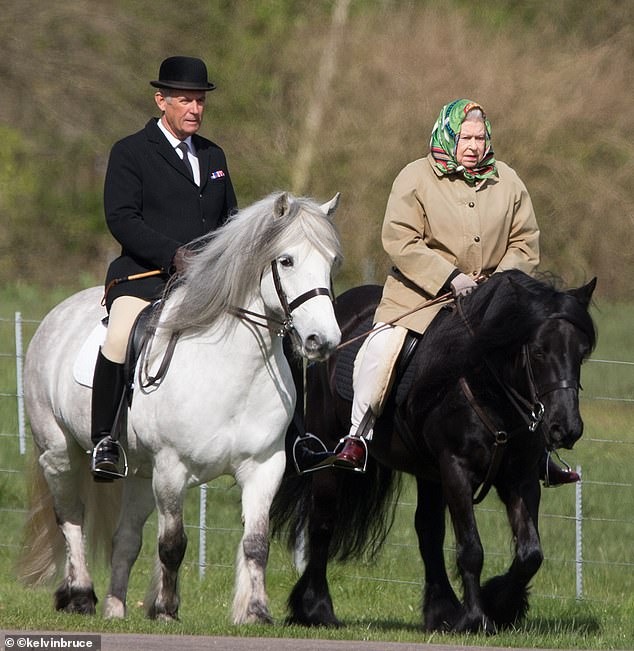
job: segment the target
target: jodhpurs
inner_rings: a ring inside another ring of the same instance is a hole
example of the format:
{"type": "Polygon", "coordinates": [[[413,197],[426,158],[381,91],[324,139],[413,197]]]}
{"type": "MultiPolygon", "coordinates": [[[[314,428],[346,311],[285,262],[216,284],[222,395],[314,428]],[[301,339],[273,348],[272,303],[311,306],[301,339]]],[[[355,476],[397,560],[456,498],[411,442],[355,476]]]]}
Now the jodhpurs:
{"type": "Polygon", "coordinates": [[[386,398],[390,391],[393,379],[395,365],[402,348],[408,330],[401,326],[393,326],[377,323],[357,357],[359,365],[355,370],[353,383],[354,393],[351,418],[350,436],[354,436],[358,434],[371,438],[371,429],[377,417],[381,415],[386,398]],[[365,432],[357,432],[362,419],[370,408],[373,416],[365,432]]]}
{"type": "Polygon", "coordinates": [[[122,296],[115,299],[110,310],[107,331],[105,341],[101,349],[101,354],[112,362],[121,364],[125,362],[125,358],[128,341],[131,330],[138,315],[149,302],[139,298],[131,296],[122,296]]]}

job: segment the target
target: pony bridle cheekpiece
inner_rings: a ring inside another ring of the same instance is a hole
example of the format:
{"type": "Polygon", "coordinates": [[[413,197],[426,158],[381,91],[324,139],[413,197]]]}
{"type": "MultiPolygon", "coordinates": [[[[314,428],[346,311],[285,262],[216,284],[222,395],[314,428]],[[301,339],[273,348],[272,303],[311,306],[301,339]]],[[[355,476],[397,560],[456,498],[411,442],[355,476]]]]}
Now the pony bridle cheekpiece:
{"type": "Polygon", "coordinates": [[[279,319],[273,316],[261,314],[242,308],[233,308],[232,313],[236,316],[259,327],[277,326],[276,335],[281,338],[288,334],[295,344],[301,344],[298,334],[294,326],[292,312],[303,304],[314,297],[323,295],[328,296],[332,301],[332,293],[329,288],[321,287],[310,289],[289,302],[281,283],[277,260],[272,260],[271,269],[275,289],[283,311],[283,318],[279,319]]]}

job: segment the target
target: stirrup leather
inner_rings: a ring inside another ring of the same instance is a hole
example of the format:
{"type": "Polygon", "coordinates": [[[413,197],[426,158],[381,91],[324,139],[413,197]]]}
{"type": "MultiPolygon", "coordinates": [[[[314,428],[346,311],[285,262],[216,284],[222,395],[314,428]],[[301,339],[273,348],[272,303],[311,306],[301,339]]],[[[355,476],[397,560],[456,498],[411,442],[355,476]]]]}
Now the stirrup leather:
{"type": "Polygon", "coordinates": [[[116,440],[110,436],[106,436],[94,446],[93,451],[88,453],[91,455],[91,471],[93,475],[107,479],[127,478],[128,472],[128,464],[127,455],[123,446],[116,440]],[[120,458],[123,462],[123,468],[122,472],[115,472],[98,468],[95,464],[96,464],[97,451],[106,444],[110,445],[113,444],[118,447],[120,458]]]}

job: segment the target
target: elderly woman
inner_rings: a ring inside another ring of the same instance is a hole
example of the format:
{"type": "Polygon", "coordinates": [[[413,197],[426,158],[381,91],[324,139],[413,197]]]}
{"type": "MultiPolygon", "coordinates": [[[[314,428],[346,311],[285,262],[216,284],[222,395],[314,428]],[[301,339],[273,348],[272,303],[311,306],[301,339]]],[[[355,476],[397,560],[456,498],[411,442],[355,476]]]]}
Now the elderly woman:
{"type": "MultiPolygon", "coordinates": [[[[470,292],[480,276],[514,268],[531,274],[539,263],[539,231],[531,201],[525,186],[513,169],[495,158],[491,140],[491,126],[481,105],[470,100],[458,99],[444,106],[432,130],[429,154],[407,165],[396,177],[387,203],[382,232],[382,243],[393,264],[374,318],[375,328],[359,354],[355,376],[351,428],[334,460],[335,464],[359,470],[364,468],[367,451],[364,439],[371,438],[374,422],[381,412],[392,378],[392,371],[408,330],[423,334],[440,308],[440,305],[413,311],[425,301],[449,292],[455,297],[470,292]]],[[[549,469],[550,484],[574,481],[575,477],[556,466],[549,469]]]]}

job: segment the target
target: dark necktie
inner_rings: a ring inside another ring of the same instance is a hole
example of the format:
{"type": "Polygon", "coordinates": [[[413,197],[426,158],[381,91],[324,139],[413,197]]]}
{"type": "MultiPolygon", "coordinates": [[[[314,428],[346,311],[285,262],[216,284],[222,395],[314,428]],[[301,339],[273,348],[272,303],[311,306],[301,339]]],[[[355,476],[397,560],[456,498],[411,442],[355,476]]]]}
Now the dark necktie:
{"type": "Polygon", "coordinates": [[[189,149],[187,144],[181,141],[177,147],[182,151],[183,155],[183,161],[189,175],[192,180],[194,180],[193,171],[191,164],[189,160],[188,153],[189,149]]]}

